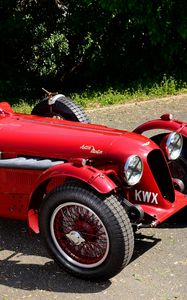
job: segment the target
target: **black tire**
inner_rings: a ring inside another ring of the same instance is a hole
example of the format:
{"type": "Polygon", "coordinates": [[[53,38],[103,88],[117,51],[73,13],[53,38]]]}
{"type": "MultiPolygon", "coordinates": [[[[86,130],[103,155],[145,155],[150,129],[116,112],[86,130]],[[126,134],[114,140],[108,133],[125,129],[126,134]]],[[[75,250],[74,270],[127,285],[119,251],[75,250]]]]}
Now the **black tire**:
{"type": "Polygon", "coordinates": [[[129,262],[133,253],[134,247],[134,237],[132,227],[129,219],[124,209],[114,195],[107,196],[103,199],[95,193],[74,182],[69,182],[55,189],[46,196],[41,207],[39,220],[40,230],[48,249],[55,260],[62,267],[71,274],[84,279],[97,281],[106,280],[118,274],[129,262]]]}
{"type": "MultiPolygon", "coordinates": [[[[185,137],[183,137],[183,147],[181,155],[178,159],[172,161],[168,161],[168,165],[173,179],[179,179],[183,182],[184,186],[184,190],[183,193],[186,194],[187,194],[187,149],[187,138],[185,137]]],[[[161,142],[161,141],[167,133],[161,133],[150,138],[158,145],[159,147],[161,142]]]]}
{"type": "Polygon", "coordinates": [[[172,175],[172,178],[180,179],[183,183],[184,184],[184,188],[183,193],[186,194],[187,194],[187,161],[182,158],[179,157],[177,160],[171,161],[167,164],[169,164],[170,171],[172,175]]]}
{"type": "Polygon", "coordinates": [[[79,105],[75,103],[70,99],[64,96],[62,96],[57,99],[55,103],[51,105],[48,104],[48,100],[46,99],[43,100],[38,103],[33,109],[31,113],[31,114],[41,116],[63,118],[61,119],[72,121],[79,122],[87,124],[91,122],[90,121],[88,117],[84,111],[79,105]]]}

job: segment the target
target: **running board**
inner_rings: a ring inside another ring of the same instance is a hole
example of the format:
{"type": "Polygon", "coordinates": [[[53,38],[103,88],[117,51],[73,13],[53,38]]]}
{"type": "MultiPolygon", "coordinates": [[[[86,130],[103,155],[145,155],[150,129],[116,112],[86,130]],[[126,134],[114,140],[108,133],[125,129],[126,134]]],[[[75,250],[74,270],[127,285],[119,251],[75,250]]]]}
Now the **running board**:
{"type": "Polygon", "coordinates": [[[4,168],[23,169],[44,170],[56,165],[65,163],[63,162],[65,161],[60,161],[49,159],[35,158],[17,157],[16,158],[6,159],[0,159],[0,168],[4,168]]]}

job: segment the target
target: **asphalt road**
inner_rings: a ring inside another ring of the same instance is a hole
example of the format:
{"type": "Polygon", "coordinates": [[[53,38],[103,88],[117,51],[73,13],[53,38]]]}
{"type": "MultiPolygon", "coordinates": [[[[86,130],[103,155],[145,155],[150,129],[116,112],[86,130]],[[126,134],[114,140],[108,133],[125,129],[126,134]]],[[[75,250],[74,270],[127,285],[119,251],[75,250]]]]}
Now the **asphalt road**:
{"type": "MultiPolygon", "coordinates": [[[[175,217],[169,220],[156,229],[142,229],[135,236],[135,248],[134,255],[131,262],[120,274],[108,281],[103,283],[96,283],[86,282],[75,278],[60,270],[58,266],[49,258],[39,236],[29,235],[26,225],[20,222],[5,220],[0,220],[0,300],[35,299],[33,300],[44,299],[48,300],[55,299],[101,299],[154,300],[187,300],[187,210],[186,209],[175,217]]],[[[91,118],[93,123],[101,123],[111,127],[131,130],[141,123],[153,118],[157,118],[162,114],[168,112],[174,114],[175,118],[187,120],[187,95],[165,99],[135,103],[108,108],[92,110],[88,112],[91,118]]]]}

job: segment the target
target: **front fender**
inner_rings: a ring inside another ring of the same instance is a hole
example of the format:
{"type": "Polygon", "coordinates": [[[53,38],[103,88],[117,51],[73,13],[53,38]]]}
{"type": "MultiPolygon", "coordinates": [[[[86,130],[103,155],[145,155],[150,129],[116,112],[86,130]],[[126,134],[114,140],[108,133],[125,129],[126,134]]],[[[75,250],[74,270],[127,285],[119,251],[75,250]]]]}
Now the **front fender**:
{"type": "Polygon", "coordinates": [[[115,183],[106,175],[101,171],[97,169],[90,166],[84,165],[86,166],[76,166],[71,163],[65,163],[50,168],[41,175],[34,188],[34,191],[45,182],[55,177],[59,177],[62,179],[62,183],[68,179],[69,178],[76,179],[84,182],[91,186],[95,189],[100,193],[105,194],[110,192],[116,188],[117,187],[115,183]]]}
{"type": "Polygon", "coordinates": [[[92,167],[88,166],[76,166],[71,163],[65,163],[50,168],[43,173],[39,178],[33,189],[32,188],[33,192],[30,196],[28,211],[28,225],[35,233],[39,233],[38,211],[44,196],[47,187],[50,181],[51,180],[56,178],[60,179],[60,184],[68,180],[74,179],[79,180],[85,183],[93,188],[102,194],[106,194],[111,192],[117,187],[115,183],[105,174],[101,171],[92,167]]]}
{"type": "Polygon", "coordinates": [[[187,134],[186,130],[184,131],[185,127],[186,129],[186,124],[180,121],[176,120],[171,120],[155,119],[157,120],[152,120],[144,123],[139,126],[132,131],[139,134],[141,134],[146,131],[158,129],[164,129],[170,131],[175,131],[179,132],[183,134],[186,132],[186,136],[187,134]]]}

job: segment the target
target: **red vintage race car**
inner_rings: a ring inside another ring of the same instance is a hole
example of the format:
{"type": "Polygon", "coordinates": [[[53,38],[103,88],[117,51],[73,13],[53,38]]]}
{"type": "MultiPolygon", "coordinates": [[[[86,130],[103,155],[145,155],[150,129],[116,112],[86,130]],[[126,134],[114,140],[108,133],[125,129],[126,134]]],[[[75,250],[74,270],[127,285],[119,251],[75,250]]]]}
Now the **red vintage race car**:
{"type": "Polygon", "coordinates": [[[148,131],[153,130],[160,130],[165,131],[155,135],[150,138],[165,151],[165,144],[164,140],[165,140],[168,133],[173,131],[178,132],[183,136],[183,145],[182,149],[181,154],[177,159],[173,160],[167,153],[166,157],[173,179],[176,188],[185,194],[187,194],[187,122],[182,121],[174,119],[173,118],[172,114],[164,114],[158,119],[152,120],[145,123],[137,127],[134,132],[141,134],[148,131]]]}
{"type": "MultiPolygon", "coordinates": [[[[46,117],[14,113],[9,104],[4,102],[0,104],[0,129],[1,133],[0,150],[0,192],[1,196],[0,213],[1,217],[16,219],[28,222],[29,228],[37,234],[41,234],[49,251],[58,264],[73,275],[90,280],[105,280],[119,273],[129,262],[133,253],[134,245],[134,237],[133,228],[148,227],[156,226],[187,205],[187,197],[175,189],[163,151],[151,140],[139,134],[108,128],[104,126],[87,124],[59,119],[46,117]]],[[[163,140],[163,146],[167,154],[176,159],[180,156],[182,148],[182,136],[178,133],[171,133],[163,140]]]]}

